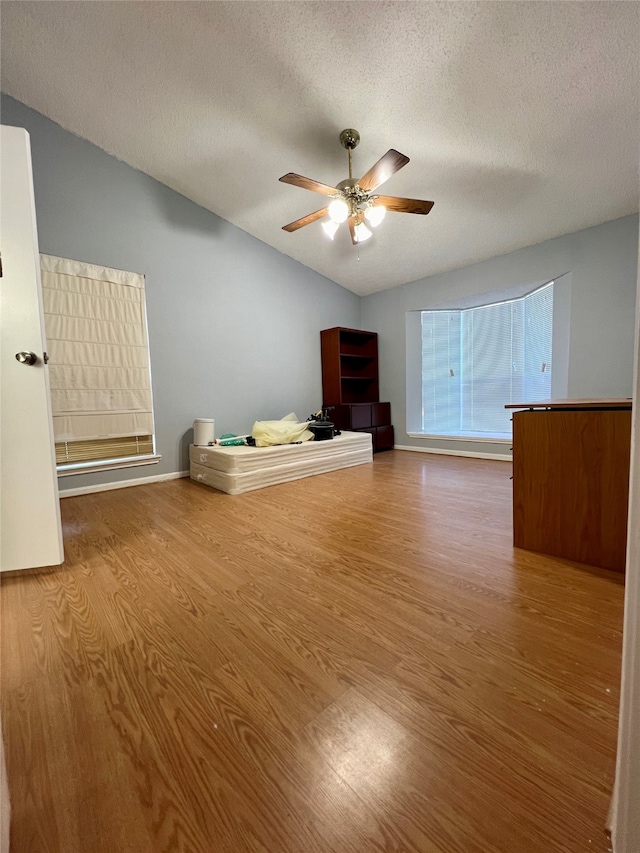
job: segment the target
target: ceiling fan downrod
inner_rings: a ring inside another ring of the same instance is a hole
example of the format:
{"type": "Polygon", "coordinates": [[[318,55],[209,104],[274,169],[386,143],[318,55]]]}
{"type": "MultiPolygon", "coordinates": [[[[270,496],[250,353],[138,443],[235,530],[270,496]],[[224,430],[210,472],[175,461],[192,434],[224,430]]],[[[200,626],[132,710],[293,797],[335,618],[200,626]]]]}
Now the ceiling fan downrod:
{"type": "Polygon", "coordinates": [[[344,148],[346,148],[348,152],[349,176],[349,180],[352,180],[352,150],[360,143],[360,135],[358,131],[351,128],[346,128],[340,134],[340,141],[344,148]]]}

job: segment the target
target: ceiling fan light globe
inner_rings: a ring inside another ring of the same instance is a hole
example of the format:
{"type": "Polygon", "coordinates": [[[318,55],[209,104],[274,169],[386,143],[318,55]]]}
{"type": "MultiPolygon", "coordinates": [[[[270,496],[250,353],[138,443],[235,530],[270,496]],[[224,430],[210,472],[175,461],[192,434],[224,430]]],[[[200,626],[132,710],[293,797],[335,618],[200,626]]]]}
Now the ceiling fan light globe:
{"type": "Polygon", "coordinates": [[[355,226],[354,232],[358,243],[364,242],[372,236],[372,232],[367,228],[365,224],[362,222],[355,226]]]}
{"type": "Polygon", "coordinates": [[[345,221],[349,213],[349,208],[346,202],[341,199],[334,199],[328,207],[329,216],[333,222],[339,224],[345,221]]]}
{"type": "Polygon", "coordinates": [[[333,240],[336,233],[340,224],[331,219],[327,219],[322,223],[322,227],[329,239],[333,240]]]}
{"type": "Polygon", "coordinates": [[[385,219],[386,209],[383,205],[375,205],[367,208],[364,215],[368,223],[372,227],[376,227],[385,219]]]}

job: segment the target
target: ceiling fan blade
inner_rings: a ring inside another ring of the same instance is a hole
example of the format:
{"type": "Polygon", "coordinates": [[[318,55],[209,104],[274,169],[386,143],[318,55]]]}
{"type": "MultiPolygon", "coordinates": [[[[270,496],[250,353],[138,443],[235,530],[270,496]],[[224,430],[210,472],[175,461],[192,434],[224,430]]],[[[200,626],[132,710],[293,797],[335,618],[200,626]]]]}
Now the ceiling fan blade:
{"type": "Polygon", "coordinates": [[[394,149],[390,149],[383,156],[358,182],[360,188],[366,192],[370,192],[390,178],[395,173],[409,162],[409,158],[394,149]]]}
{"type": "Polygon", "coordinates": [[[351,240],[354,245],[357,245],[358,242],[355,231],[355,228],[357,224],[357,218],[352,215],[348,217],[348,222],[351,238],[351,240]]]}
{"type": "Polygon", "coordinates": [[[288,173],[279,179],[282,182],[296,186],[326,195],[331,196],[337,195],[338,191],[336,188],[316,181],[294,173],[288,173]]]}
{"type": "Polygon", "coordinates": [[[295,221],[283,226],[283,230],[289,232],[293,232],[324,217],[328,214],[328,209],[325,207],[298,219],[295,221]]]}
{"type": "Polygon", "coordinates": [[[398,197],[385,196],[381,195],[371,201],[374,206],[383,206],[389,211],[403,212],[427,215],[434,205],[434,201],[428,201],[398,197]]]}

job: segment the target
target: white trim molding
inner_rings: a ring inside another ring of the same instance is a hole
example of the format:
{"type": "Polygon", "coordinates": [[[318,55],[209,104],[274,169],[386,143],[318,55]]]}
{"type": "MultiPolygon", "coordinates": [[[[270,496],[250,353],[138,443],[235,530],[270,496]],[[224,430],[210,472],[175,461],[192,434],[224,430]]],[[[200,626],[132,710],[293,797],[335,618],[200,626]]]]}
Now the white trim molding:
{"type": "Polygon", "coordinates": [[[480,443],[498,444],[511,446],[512,442],[512,437],[501,438],[495,437],[487,437],[475,435],[430,434],[426,433],[409,431],[407,434],[409,437],[423,440],[457,441],[480,443]]]}
{"type": "Polygon", "coordinates": [[[188,471],[180,471],[152,476],[99,484],[63,490],[59,491],[60,499],[64,498],[105,491],[143,485],[186,477],[191,473],[188,471]]]}
{"type": "Polygon", "coordinates": [[[444,449],[428,447],[404,446],[395,444],[394,449],[398,450],[424,453],[428,453],[436,455],[449,455],[454,456],[496,460],[500,461],[511,462],[512,458],[511,454],[504,454],[468,451],[453,449],[444,449]]]}

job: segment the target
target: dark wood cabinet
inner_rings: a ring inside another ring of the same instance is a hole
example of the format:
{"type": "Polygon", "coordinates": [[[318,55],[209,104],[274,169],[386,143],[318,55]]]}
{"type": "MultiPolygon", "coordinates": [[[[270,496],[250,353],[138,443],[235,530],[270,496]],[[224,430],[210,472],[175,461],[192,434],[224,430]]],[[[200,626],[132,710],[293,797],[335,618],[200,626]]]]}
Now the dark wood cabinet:
{"type": "Polygon", "coordinates": [[[515,546],[604,568],[625,571],[631,424],[631,402],[627,400],[578,401],[549,401],[531,404],[531,408],[513,414],[513,525],[515,546]]]}
{"type": "Polygon", "coordinates": [[[361,403],[357,404],[344,404],[335,406],[331,414],[331,418],[338,428],[346,430],[354,430],[367,429],[372,427],[372,404],[368,403],[361,403]]]}
{"type": "Polygon", "coordinates": [[[394,443],[394,427],[389,424],[375,426],[376,433],[374,439],[375,450],[377,452],[389,449],[393,449],[394,443]]]}
{"type": "Polygon", "coordinates": [[[378,357],[377,333],[338,327],[321,331],[322,376],[323,388],[323,405],[336,407],[330,416],[339,429],[353,431],[369,431],[372,435],[374,452],[394,448],[394,432],[391,423],[390,402],[379,402],[378,357]]]}

